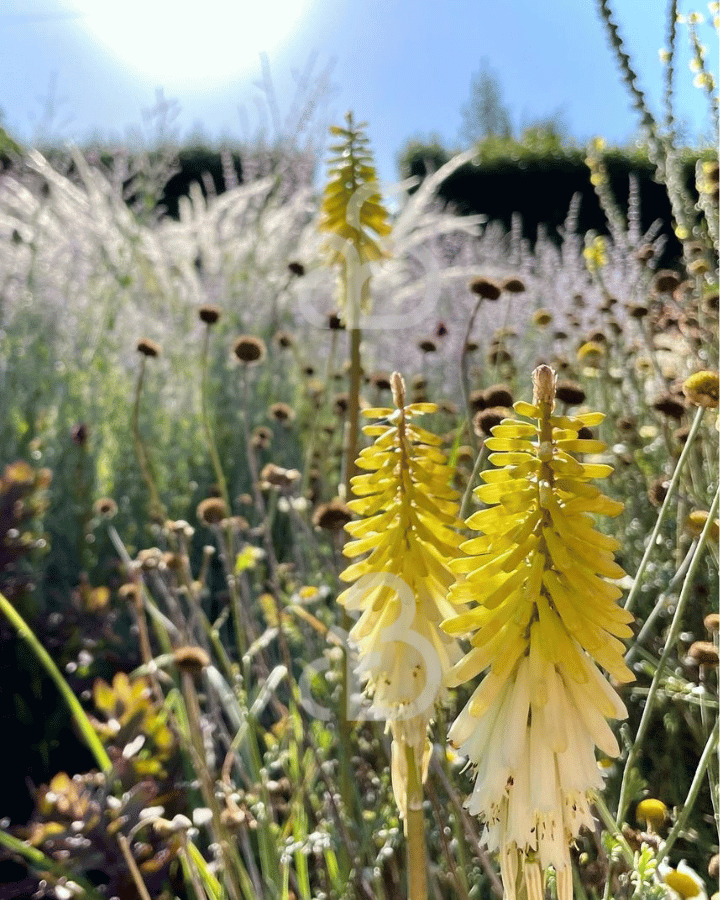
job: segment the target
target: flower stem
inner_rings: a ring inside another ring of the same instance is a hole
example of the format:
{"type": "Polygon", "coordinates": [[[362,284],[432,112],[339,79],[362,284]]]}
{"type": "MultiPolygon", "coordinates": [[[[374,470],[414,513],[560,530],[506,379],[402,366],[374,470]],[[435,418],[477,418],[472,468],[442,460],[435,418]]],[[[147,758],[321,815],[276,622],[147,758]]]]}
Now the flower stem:
{"type": "Polygon", "coordinates": [[[626,610],[631,610],[637,600],[645,571],[652,553],[655,548],[660,529],[668,513],[679,483],[681,473],[690,454],[690,450],[699,429],[703,417],[704,407],[698,407],[684,446],[672,476],[667,492],[652,533],[639,566],[631,589],[624,605],[626,610]]]}
{"type": "Polygon", "coordinates": [[[423,791],[418,761],[412,746],[406,744],[405,751],[408,774],[407,789],[407,806],[406,821],[408,864],[408,900],[427,900],[427,883],[425,853],[425,843],[423,809],[423,791]]]}
{"type": "MultiPolygon", "coordinates": [[[[700,536],[694,556],[690,564],[667,636],[664,649],[653,678],[645,703],[643,712],[636,736],[629,750],[622,781],[616,819],[618,826],[622,823],[629,800],[627,794],[630,775],[639,755],[654,712],[653,702],[660,686],[667,661],[674,648],[680,630],[685,609],[690,598],[695,575],[702,559],[703,551],[718,510],[719,493],[717,489],[706,522],[700,536]]],[[[703,412],[700,407],[698,413],[703,412]]],[[[698,421],[697,416],[694,424],[698,421]]]]}

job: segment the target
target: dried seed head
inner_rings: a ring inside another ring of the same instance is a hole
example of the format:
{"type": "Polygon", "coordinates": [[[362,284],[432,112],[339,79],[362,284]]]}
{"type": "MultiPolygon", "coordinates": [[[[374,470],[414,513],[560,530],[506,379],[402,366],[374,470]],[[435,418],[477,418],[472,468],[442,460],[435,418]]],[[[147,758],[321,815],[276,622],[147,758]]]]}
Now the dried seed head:
{"type": "Polygon", "coordinates": [[[112,498],[104,497],[106,498],[101,498],[96,501],[93,508],[96,516],[107,519],[113,518],[118,513],[118,507],[116,502],[112,498]]]}
{"type": "Polygon", "coordinates": [[[688,657],[697,664],[715,668],[718,667],[719,657],[718,650],[712,642],[702,641],[696,641],[690,647],[688,651],[688,657]]]}
{"type": "Polygon", "coordinates": [[[537,309],[532,316],[532,322],[540,327],[545,327],[553,321],[553,315],[548,309],[537,309]]]}
{"type": "Polygon", "coordinates": [[[286,469],[272,463],[267,463],[263,468],[260,474],[261,486],[266,487],[271,486],[283,488],[289,487],[299,480],[301,474],[295,469],[286,469]]]}
{"type": "Polygon", "coordinates": [[[284,330],[279,330],[273,337],[273,342],[281,349],[289,349],[295,345],[295,339],[290,333],[284,330]]]}
{"type": "Polygon", "coordinates": [[[315,510],[312,517],[313,524],[317,527],[330,531],[335,532],[342,530],[347,523],[352,520],[352,514],[348,506],[339,498],[336,498],[327,503],[320,504],[315,510]]]}
{"type": "Polygon", "coordinates": [[[718,373],[713,371],[700,371],[687,378],[683,385],[683,393],[692,404],[707,408],[718,408],[719,396],[719,380],[718,373]]]}
{"type": "Polygon", "coordinates": [[[468,340],[465,345],[465,353],[471,353],[476,351],[479,349],[479,345],[476,341],[472,340],[468,340]]]}
{"type": "Polygon", "coordinates": [[[652,505],[658,508],[662,505],[667,495],[669,483],[666,479],[656,479],[650,486],[648,490],[648,497],[652,505]]]}
{"type": "Polygon", "coordinates": [[[345,330],[345,325],[340,317],[336,311],[328,315],[327,322],[327,327],[331,330],[345,330]]]}
{"type": "Polygon", "coordinates": [[[448,335],[448,329],[443,321],[439,321],[436,326],[435,331],[435,336],[438,338],[442,338],[448,335]]]}
{"type": "Polygon", "coordinates": [[[208,325],[212,325],[218,322],[221,316],[221,308],[214,304],[204,304],[198,308],[198,315],[200,320],[208,325]]]}
{"type": "Polygon", "coordinates": [[[370,375],[370,381],[379,391],[389,391],[392,389],[390,373],[382,372],[378,372],[370,375]]]}
{"type": "Polygon", "coordinates": [[[272,433],[271,429],[265,426],[259,426],[253,430],[251,438],[251,444],[256,449],[267,449],[271,443],[272,437],[272,433]]]}
{"type": "Polygon", "coordinates": [[[288,269],[290,273],[298,277],[304,276],[305,272],[305,268],[303,264],[298,261],[292,261],[288,263],[288,269]]]}
{"type": "Polygon", "coordinates": [[[485,392],[481,389],[470,391],[469,398],[470,409],[474,412],[478,412],[485,409],[487,405],[485,398],[485,392]]]}
{"type": "Polygon", "coordinates": [[[180,671],[193,675],[199,675],[202,671],[210,665],[211,661],[209,656],[203,648],[195,646],[183,646],[174,650],[173,657],[175,664],[180,671]]]}
{"type": "Polygon", "coordinates": [[[720,615],[717,613],[709,613],[704,619],[704,626],[709,633],[717,633],[720,629],[720,615]]]}
{"type": "Polygon", "coordinates": [[[471,291],[480,297],[487,300],[492,301],[499,299],[501,292],[501,288],[496,282],[481,276],[474,279],[470,282],[469,287],[471,291]]]}
{"type": "Polygon", "coordinates": [[[343,392],[336,395],[333,400],[333,408],[337,416],[343,416],[347,412],[349,404],[349,399],[348,394],[343,392]]]}
{"type": "Polygon", "coordinates": [[[296,416],[296,414],[293,408],[287,404],[282,402],[278,402],[271,405],[268,410],[270,417],[281,424],[286,424],[293,421],[296,416]]]}
{"type": "Polygon", "coordinates": [[[673,270],[661,270],[655,274],[653,281],[653,288],[656,293],[672,293],[680,284],[680,278],[673,270]]]}
{"type": "Polygon", "coordinates": [[[242,335],[235,340],[233,347],[233,351],[238,360],[245,364],[259,363],[266,357],[266,345],[262,339],[249,335],[242,335]]]}
{"type": "Polygon", "coordinates": [[[484,408],[495,407],[511,407],[513,403],[513,397],[509,387],[504,384],[496,384],[488,387],[483,391],[484,403],[484,408]]]}
{"type": "Polygon", "coordinates": [[[639,248],[635,255],[636,260],[643,263],[646,263],[653,259],[655,253],[654,248],[650,245],[644,245],[643,247],[639,248]]]}
{"type": "Polygon", "coordinates": [[[524,283],[519,277],[511,277],[502,282],[502,290],[513,294],[517,294],[525,292],[526,288],[524,283]]]}
{"type": "Polygon", "coordinates": [[[512,362],[512,356],[507,349],[501,346],[497,346],[492,349],[488,355],[489,362],[493,365],[500,365],[510,363],[512,362]]]}
{"type": "Polygon", "coordinates": [[[717,881],[720,868],[720,857],[717,853],[710,860],[708,867],[708,873],[710,877],[717,881]]]}
{"type": "Polygon", "coordinates": [[[680,421],[685,411],[685,406],[679,398],[670,394],[664,394],[656,399],[652,404],[652,407],[664,415],[677,421],[680,421]]]}
{"type": "Polygon", "coordinates": [[[198,505],[196,512],[198,520],[204,524],[210,526],[217,525],[222,520],[228,516],[229,512],[227,507],[223,499],[218,497],[210,497],[201,501],[198,505]]]}
{"type": "Polygon", "coordinates": [[[437,351],[437,345],[434,340],[428,339],[422,339],[418,344],[419,349],[424,353],[432,353],[437,351]]]}
{"type": "Polygon", "coordinates": [[[643,304],[635,304],[630,307],[628,311],[630,316],[635,319],[640,320],[644,318],[648,315],[649,311],[648,307],[643,304]]]}
{"type": "Polygon", "coordinates": [[[491,436],[493,428],[501,423],[503,419],[508,418],[511,414],[511,410],[503,407],[494,407],[481,410],[474,416],[473,425],[475,433],[480,437],[486,437],[491,436]]]}
{"type": "Polygon", "coordinates": [[[694,276],[700,276],[705,274],[711,269],[705,259],[701,257],[691,260],[687,267],[689,273],[694,276]]]}
{"type": "Polygon", "coordinates": [[[160,355],[161,351],[160,345],[154,341],[148,338],[143,338],[136,344],[136,350],[141,354],[147,357],[157,357],[160,355]]]}
{"type": "Polygon", "coordinates": [[[555,392],[556,398],[568,406],[573,406],[582,404],[586,398],[586,394],[581,385],[576,382],[568,380],[557,381],[555,392]]]}
{"type": "Polygon", "coordinates": [[[156,569],[159,567],[162,561],[162,551],[156,547],[151,547],[139,551],[137,555],[137,562],[141,568],[145,571],[156,569]]]}

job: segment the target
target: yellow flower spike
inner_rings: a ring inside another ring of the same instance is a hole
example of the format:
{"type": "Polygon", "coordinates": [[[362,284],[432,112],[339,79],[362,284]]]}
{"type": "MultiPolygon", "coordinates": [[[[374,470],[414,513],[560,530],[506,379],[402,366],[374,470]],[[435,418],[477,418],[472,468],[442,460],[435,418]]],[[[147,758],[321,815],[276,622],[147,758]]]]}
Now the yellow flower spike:
{"type": "Polygon", "coordinates": [[[616,757],[620,750],[607,720],[626,718],[626,708],[600,669],[620,683],[634,678],[624,662],[622,638],[631,637],[632,615],[616,604],[622,591],[609,581],[625,574],[612,556],[620,547],[618,540],[594,530],[593,515],[618,515],[623,505],[606,497],[590,481],[610,474],[610,466],[583,463],[577,455],[601,453],[606,447],[600,441],[578,439],[580,428],[602,422],[602,413],[567,416],[554,415],[555,374],[548,366],[540,366],[533,372],[534,403],[516,402],[515,413],[533,422],[506,420],[492,430],[490,462],[502,467],[482,474],[484,483],[474,493],[489,507],[473,514],[465,525],[482,534],[461,544],[466,555],[450,563],[458,578],[447,598],[453,603],[471,604],[442,623],[447,633],[467,636],[473,648],[449,672],[455,685],[486,671],[471,698],[450,729],[449,742],[478,769],[474,789],[466,807],[484,820],[487,848],[499,852],[505,897],[540,896],[547,868],[554,867],[559,900],[572,900],[571,843],[584,825],[592,829],[591,795],[602,787],[603,776],[595,757],[596,748],[606,757],[616,757]]]}
{"type": "Polygon", "coordinates": [[[411,746],[424,774],[429,758],[427,731],[437,701],[444,697],[448,670],[463,655],[456,640],[440,629],[440,622],[454,612],[446,596],[455,577],[448,566],[463,539],[458,534],[459,495],[452,485],[452,471],[438,445],[441,440],[415,423],[418,416],[435,410],[434,404],[405,404],[404,382],[397,372],[391,378],[395,407],[364,411],[366,416],[379,416],[385,422],[366,426],[365,432],[377,440],[360,454],[359,466],[365,471],[351,480],[355,498],[347,503],[353,512],[365,517],[345,526],[353,538],[342,551],[351,558],[370,553],[345,569],[340,579],[354,583],[338,597],[338,603],[361,614],[349,635],[358,647],[359,665],[375,715],[387,719],[396,747],[393,752],[393,786],[401,815],[406,816],[408,781],[405,748],[411,746]]]}

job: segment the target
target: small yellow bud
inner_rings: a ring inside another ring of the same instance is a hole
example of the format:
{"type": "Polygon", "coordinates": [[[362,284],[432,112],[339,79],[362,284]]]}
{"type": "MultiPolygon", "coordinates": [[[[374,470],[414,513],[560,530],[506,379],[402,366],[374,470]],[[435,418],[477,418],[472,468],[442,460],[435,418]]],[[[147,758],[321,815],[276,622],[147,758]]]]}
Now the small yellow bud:
{"type": "Polygon", "coordinates": [[[689,401],[695,405],[707,408],[718,408],[719,400],[719,384],[720,380],[717,372],[711,371],[700,371],[687,378],[683,385],[683,392],[689,401]]]}
{"type": "Polygon", "coordinates": [[[652,798],[647,798],[639,802],[636,811],[635,816],[638,823],[656,831],[664,823],[668,813],[667,808],[662,801],[652,798]]]}

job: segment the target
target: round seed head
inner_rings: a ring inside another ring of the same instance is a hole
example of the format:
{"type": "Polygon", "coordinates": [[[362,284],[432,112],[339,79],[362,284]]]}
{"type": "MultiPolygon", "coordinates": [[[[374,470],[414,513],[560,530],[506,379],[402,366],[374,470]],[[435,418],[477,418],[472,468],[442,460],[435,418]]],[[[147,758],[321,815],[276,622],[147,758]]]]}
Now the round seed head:
{"type": "Polygon", "coordinates": [[[271,418],[282,424],[286,424],[293,421],[296,415],[294,409],[286,403],[278,402],[271,405],[268,411],[271,418]]]}
{"type": "Polygon", "coordinates": [[[320,504],[315,510],[312,517],[313,524],[322,529],[334,532],[341,531],[347,523],[351,521],[352,517],[352,513],[345,503],[340,498],[337,498],[327,503],[320,504]]]}
{"type": "Polygon", "coordinates": [[[513,403],[513,398],[509,387],[504,384],[491,385],[483,391],[484,403],[484,408],[495,407],[511,407],[513,403]]]}
{"type": "Polygon", "coordinates": [[[658,508],[663,504],[669,488],[669,481],[662,479],[656,479],[650,486],[648,490],[648,497],[652,505],[658,508]]]}
{"type": "Polygon", "coordinates": [[[502,282],[502,290],[513,294],[517,294],[525,292],[526,288],[524,283],[519,277],[511,277],[502,282]]]}
{"type": "Polygon", "coordinates": [[[484,409],[478,412],[473,419],[473,426],[476,434],[480,437],[488,437],[492,435],[492,429],[501,423],[503,419],[508,418],[511,414],[511,410],[501,407],[493,407],[484,409]]]}
{"type": "Polygon", "coordinates": [[[290,487],[298,481],[300,477],[300,473],[295,469],[286,469],[272,463],[268,463],[263,468],[260,474],[261,484],[266,487],[269,486],[284,488],[290,487]]]}
{"type": "Polygon", "coordinates": [[[260,362],[266,357],[266,345],[262,339],[249,335],[242,335],[235,340],[233,347],[233,351],[238,360],[246,365],[260,362]]]}
{"type": "Polygon", "coordinates": [[[583,388],[576,382],[568,380],[563,380],[557,382],[555,394],[556,398],[568,406],[573,406],[582,404],[586,398],[586,394],[583,388]]]}
{"type": "Polygon", "coordinates": [[[148,338],[141,338],[136,345],[136,350],[142,355],[149,357],[157,357],[160,355],[161,351],[160,345],[154,341],[148,338]]]}
{"type": "Polygon", "coordinates": [[[704,626],[709,633],[717,633],[720,629],[720,615],[717,613],[709,613],[704,619],[704,626]]]}
{"type": "Polygon", "coordinates": [[[385,372],[375,372],[370,377],[370,381],[379,391],[391,391],[391,376],[385,372]]]}
{"type": "Polygon", "coordinates": [[[553,321],[553,315],[548,309],[537,309],[532,316],[532,322],[540,327],[545,327],[553,321]]]}
{"type": "Polygon", "coordinates": [[[203,322],[209,325],[217,323],[221,316],[221,310],[216,304],[205,304],[200,306],[198,312],[199,319],[203,322]]]}
{"type": "Polygon", "coordinates": [[[294,346],[295,340],[291,334],[286,331],[283,330],[276,332],[273,338],[273,342],[281,349],[288,349],[294,346]]]}
{"type": "Polygon", "coordinates": [[[196,512],[198,520],[204,524],[210,526],[219,524],[222,520],[228,516],[229,512],[223,499],[218,497],[210,497],[201,501],[198,505],[196,512]]]}
{"type": "Polygon", "coordinates": [[[499,299],[501,292],[501,288],[496,282],[481,276],[476,278],[471,281],[469,286],[471,291],[482,298],[491,301],[499,299]]]}
{"type": "Polygon", "coordinates": [[[209,656],[203,648],[195,646],[184,646],[176,649],[173,653],[173,657],[175,664],[180,671],[193,675],[199,675],[202,671],[210,665],[211,661],[209,656]]]}
{"type": "Polygon", "coordinates": [[[105,497],[97,500],[94,505],[94,512],[96,516],[107,519],[111,519],[118,513],[118,507],[116,502],[111,498],[105,497]]]}
{"type": "Polygon", "coordinates": [[[656,399],[652,404],[653,408],[664,415],[677,421],[680,421],[685,411],[685,406],[680,399],[673,395],[669,394],[664,394],[656,399]]]}
{"type": "Polygon", "coordinates": [[[698,665],[702,665],[715,668],[718,668],[719,657],[718,650],[712,642],[702,641],[696,641],[690,647],[688,651],[688,657],[698,665]]]}
{"type": "Polygon", "coordinates": [[[653,287],[656,293],[672,293],[680,284],[680,279],[675,271],[669,270],[661,270],[657,272],[653,281],[653,287]]]}

